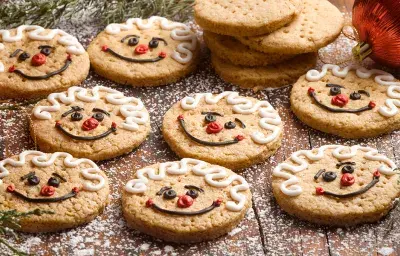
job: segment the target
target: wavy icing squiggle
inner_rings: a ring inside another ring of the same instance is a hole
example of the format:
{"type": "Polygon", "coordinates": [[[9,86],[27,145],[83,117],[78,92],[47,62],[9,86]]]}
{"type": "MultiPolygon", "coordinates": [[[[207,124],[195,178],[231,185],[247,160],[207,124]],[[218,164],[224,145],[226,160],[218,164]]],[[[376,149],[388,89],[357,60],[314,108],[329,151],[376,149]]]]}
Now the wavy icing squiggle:
{"type": "MultiPolygon", "coordinates": [[[[67,46],[67,52],[72,54],[79,55],[84,54],[85,50],[79,42],[76,37],[75,37],[60,29],[46,29],[40,26],[34,25],[22,25],[18,27],[17,26],[15,35],[11,35],[11,30],[0,30],[0,34],[3,42],[11,43],[19,41],[23,39],[25,32],[28,37],[32,40],[43,41],[48,41],[53,39],[56,35],[60,35],[57,41],[62,45],[67,46]],[[47,30],[49,30],[45,33],[42,33],[47,30]]],[[[0,60],[0,72],[4,72],[4,65],[0,60]]],[[[0,51],[5,48],[4,44],[0,43],[0,51]]]]}
{"type": "Polygon", "coordinates": [[[55,93],[50,94],[47,99],[52,105],[50,106],[36,106],[33,110],[33,115],[37,118],[47,120],[51,119],[51,115],[50,112],[58,112],[60,109],[60,101],[64,104],[69,105],[76,101],[77,99],[84,102],[95,102],[100,100],[100,92],[106,92],[105,98],[108,103],[115,105],[120,105],[120,112],[125,119],[124,123],[122,124],[122,128],[131,131],[136,131],[140,129],[139,125],[145,125],[149,120],[149,116],[145,109],[141,100],[134,97],[127,97],[122,93],[114,89],[102,86],[97,86],[91,89],[87,89],[80,87],[70,87],[67,92],[55,93]]]}
{"type": "Polygon", "coordinates": [[[3,182],[1,179],[9,175],[9,170],[4,166],[9,165],[16,167],[21,167],[26,164],[26,160],[28,156],[33,156],[31,160],[32,164],[38,167],[47,167],[53,165],[57,158],[64,158],[63,162],[66,167],[71,168],[76,167],[82,164],[87,164],[91,166],[80,171],[85,180],[97,181],[96,183],[90,182],[86,182],[82,185],[85,190],[94,192],[100,190],[105,186],[106,182],[103,176],[101,176],[99,167],[92,161],[88,159],[83,158],[79,159],[74,159],[70,154],[62,152],[57,152],[52,154],[48,154],[38,151],[24,151],[18,156],[18,160],[16,160],[9,158],[0,161],[0,186],[3,182]]]}
{"type": "Polygon", "coordinates": [[[273,132],[266,137],[262,132],[255,132],[251,134],[251,138],[257,143],[262,144],[266,144],[276,139],[280,135],[281,131],[280,125],[282,122],[280,117],[276,110],[272,106],[269,102],[265,101],[258,101],[254,104],[250,99],[241,96],[236,92],[226,91],[215,96],[211,93],[200,93],[195,95],[195,97],[191,97],[187,96],[181,100],[181,107],[185,110],[191,110],[197,108],[198,105],[201,99],[205,98],[204,99],[207,104],[213,105],[218,103],[221,99],[226,98],[226,102],[230,105],[233,105],[233,111],[237,113],[246,115],[254,113],[258,111],[258,113],[261,118],[259,122],[259,126],[263,129],[273,132]]]}
{"type": "Polygon", "coordinates": [[[135,24],[138,29],[142,30],[151,29],[157,21],[162,30],[171,30],[170,36],[173,40],[180,41],[190,41],[180,43],[174,51],[172,55],[173,59],[180,63],[185,64],[191,61],[193,55],[192,51],[196,49],[197,42],[197,38],[195,34],[191,31],[190,27],[182,23],[172,22],[165,18],[156,16],[148,18],[146,24],[142,18],[131,18],[127,20],[124,24],[115,24],[117,23],[110,24],[105,28],[106,33],[115,35],[121,32],[121,30],[124,31],[132,29],[135,24]]]}
{"type": "Polygon", "coordinates": [[[191,171],[196,175],[200,176],[204,176],[206,182],[211,186],[220,188],[224,188],[230,185],[235,181],[239,183],[230,189],[230,196],[235,201],[228,201],[226,204],[226,208],[231,211],[241,211],[245,205],[247,199],[246,196],[238,192],[248,190],[249,186],[246,180],[242,176],[235,174],[228,176],[226,169],[221,167],[208,167],[206,162],[194,159],[185,158],[178,162],[171,162],[161,163],[158,170],[150,168],[145,168],[137,171],[136,174],[137,179],[130,180],[125,186],[126,191],[133,194],[144,193],[147,189],[148,179],[159,181],[164,179],[167,173],[173,175],[183,175],[191,171]]]}
{"type": "Polygon", "coordinates": [[[294,153],[290,156],[289,160],[292,160],[296,165],[285,163],[280,164],[273,170],[273,176],[287,179],[281,183],[280,188],[283,193],[289,196],[299,196],[302,192],[302,188],[298,185],[299,179],[294,174],[306,170],[309,165],[308,160],[317,161],[324,158],[326,150],[333,149],[332,156],[341,161],[355,157],[358,151],[367,152],[363,155],[365,159],[373,161],[379,161],[384,163],[387,165],[381,165],[378,169],[382,174],[389,175],[394,175],[395,173],[396,164],[391,160],[385,156],[379,154],[378,150],[368,147],[357,145],[351,147],[339,145],[326,145],[314,150],[301,150],[294,153]],[[312,152],[316,150],[316,154],[312,152]],[[287,171],[291,172],[292,174],[288,173],[287,171]]]}
{"type": "Polygon", "coordinates": [[[376,75],[374,79],[376,83],[381,85],[388,86],[387,92],[387,96],[390,98],[385,100],[385,106],[380,106],[378,112],[383,116],[387,117],[391,117],[395,115],[399,112],[398,107],[400,107],[400,82],[395,82],[395,77],[389,73],[381,70],[375,69],[370,70],[358,65],[353,64],[346,67],[342,69],[339,66],[331,64],[325,64],[321,71],[315,70],[311,70],[307,72],[306,77],[307,80],[313,82],[321,80],[325,76],[330,69],[333,75],[341,78],[345,78],[351,70],[355,70],[358,77],[364,79],[369,79],[372,75],[376,75]]]}

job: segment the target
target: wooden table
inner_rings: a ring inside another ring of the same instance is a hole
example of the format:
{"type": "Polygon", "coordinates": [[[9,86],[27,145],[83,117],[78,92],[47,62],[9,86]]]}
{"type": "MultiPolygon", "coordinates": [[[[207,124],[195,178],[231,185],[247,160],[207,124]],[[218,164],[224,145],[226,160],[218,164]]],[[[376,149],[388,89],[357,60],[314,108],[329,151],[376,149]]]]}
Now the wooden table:
{"type": "MultiPolygon", "coordinates": [[[[330,143],[351,145],[359,143],[377,148],[400,163],[400,131],[373,139],[345,140],[310,129],[295,118],[290,110],[289,103],[290,87],[267,91],[254,92],[247,90],[242,90],[225,83],[216,76],[210,67],[208,54],[206,50],[203,60],[197,72],[181,82],[164,87],[135,89],[114,84],[101,78],[92,72],[83,86],[106,85],[122,90],[125,94],[141,97],[151,113],[152,133],[146,142],[139,148],[130,154],[99,163],[101,168],[107,172],[111,180],[112,188],[112,200],[104,214],[88,225],[61,233],[34,235],[22,234],[17,245],[28,251],[43,255],[212,255],[369,255],[377,255],[385,246],[394,249],[393,255],[400,254],[400,234],[397,230],[400,226],[400,217],[399,210],[395,209],[379,223],[364,225],[346,229],[317,226],[301,221],[289,216],[280,210],[273,197],[270,185],[270,175],[273,168],[293,152],[302,149],[308,149],[330,143]],[[173,103],[187,95],[197,92],[218,92],[231,89],[240,91],[241,94],[251,95],[260,99],[268,99],[279,112],[285,124],[284,131],[284,140],[278,152],[265,163],[249,168],[242,173],[249,182],[254,196],[253,206],[240,226],[228,235],[214,241],[191,245],[178,245],[165,243],[128,229],[121,215],[120,206],[120,192],[123,186],[132,176],[135,170],[156,162],[178,159],[163,140],[160,130],[163,115],[173,103]]],[[[31,112],[31,106],[22,110],[0,111],[0,160],[10,156],[35,147],[29,137],[27,113],[31,112]]],[[[354,43],[342,36],[334,44],[321,51],[321,55],[327,60],[334,62],[345,58],[354,43]]],[[[100,28],[92,30],[90,23],[78,24],[73,27],[81,42],[87,45],[100,28]]],[[[348,15],[352,7],[352,0],[330,0],[348,15]]],[[[5,251],[0,246],[0,256],[5,251]]]]}

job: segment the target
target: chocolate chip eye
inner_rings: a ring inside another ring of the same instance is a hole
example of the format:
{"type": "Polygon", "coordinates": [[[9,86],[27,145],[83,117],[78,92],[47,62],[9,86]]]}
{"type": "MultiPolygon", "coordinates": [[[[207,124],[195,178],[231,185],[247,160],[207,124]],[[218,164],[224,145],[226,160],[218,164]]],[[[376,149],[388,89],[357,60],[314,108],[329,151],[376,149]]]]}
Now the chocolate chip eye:
{"type": "Polygon", "coordinates": [[[216,120],[216,116],[212,114],[207,114],[205,117],[205,121],[208,123],[215,122],[216,120]]]}
{"type": "Polygon", "coordinates": [[[361,94],[357,92],[354,92],[350,94],[350,99],[354,100],[358,100],[361,99],[361,94]]]}
{"type": "Polygon", "coordinates": [[[58,187],[59,187],[60,183],[60,180],[58,178],[52,177],[50,179],[49,177],[48,184],[49,186],[58,187]]]}
{"type": "Polygon", "coordinates": [[[138,44],[139,43],[139,39],[137,37],[133,37],[128,40],[128,45],[130,46],[134,46],[138,44]]]}
{"type": "Polygon", "coordinates": [[[165,191],[163,195],[164,199],[166,199],[171,200],[169,199],[174,199],[177,195],[175,191],[171,189],[170,189],[166,191],[165,191]]]}
{"type": "Polygon", "coordinates": [[[30,54],[26,52],[23,52],[23,53],[19,55],[18,60],[23,61],[24,61],[29,58],[30,58],[30,54]]]}
{"type": "Polygon", "coordinates": [[[327,172],[323,173],[322,178],[323,176],[324,181],[330,182],[336,179],[337,176],[335,172],[329,171],[331,172],[327,172]]]}
{"type": "Polygon", "coordinates": [[[224,126],[226,129],[234,129],[236,127],[236,123],[231,121],[227,122],[226,122],[224,126]]]}
{"type": "Polygon", "coordinates": [[[71,120],[74,121],[78,121],[82,120],[83,116],[82,114],[78,112],[75,112],[71,114],[71,120]]]}
{"type": "Polygon", "coordinates": [[[149,43],[149,47],[152,48],[157,48],[159,44],[159,41],[154,39],[152,39],[149,43]]]}
{"type": "Polygon", "coordinates": [[[198,197],[198,192],[196,190],[192,190],[192,189],[188,191],[187,190],[186,195],[187,195],[194,199],[198,197]]]}
{"type": "Polygon", "coordinates": [[[96,119],[96,120],[100,122],[103,121],[104,117],[104,114],[99,112],[94,114],[93,115],[92,117],[96,119]]]}
{"type": "Polygon", "coordinates": [[[341,93],[341,88],[337,87],[331,87],[330,90],[330,95],[337,95],[341,93]]]}
{"type": "Polygon", "coordinates": [[[31,186],[38,185],[40,182],[39,176],[38,178],[36,175],[32,175],[30,176],[29,176],[27,180],[28,180],[29,185],[33,185],[31,186]]]}
{"type": "Polygon", "coordinates": [[[342,173],[353,173],[354,171],[354,167],[350,165],[345,165],[342,169],[342,173]]]}
{"type": "Polygon", "coordinates": [[[47,56],[49,56],[51,53],[51,48],[42,48],[40,52],[41,53],[47,56]]]}

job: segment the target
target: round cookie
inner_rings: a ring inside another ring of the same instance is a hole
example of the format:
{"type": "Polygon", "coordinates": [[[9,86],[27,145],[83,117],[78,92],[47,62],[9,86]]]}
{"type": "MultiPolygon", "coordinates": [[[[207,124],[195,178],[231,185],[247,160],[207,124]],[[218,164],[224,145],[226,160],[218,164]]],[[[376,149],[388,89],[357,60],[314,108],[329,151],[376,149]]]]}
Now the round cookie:
{"type": "Polygon", "coordinates": [[[339,10],[327,0],[304,0],[299,7],[300,13],[291,23],[269,34],[255,37],[237,37],[242,43],[247,45],[256,50],[268,53],[278,53],[283,52],[286,54],[299,54],[318,51],[318,49],[323,47],[334,41],[340,33],[344,24],[344,18],[339,10]]]}
{"type": "Polygon", "coordinates": [[[185,76],[195,70],[199,58],[200,50],[200,46],[195,35],[188,26],[182,23],[173,22],[161,17],[154,16],[146,20],[135,18],[128,19],[124,24],[109,24],[104,31],[99,34],[91,43],[88,50],[92,67],[100,75],[118,83],[136,86],[150,86],[163,85],[174,82],[185,76]]]}
{"type": "Polygon", "coordinates": [[[346,138],[356,138],[373,137],[396,130],[400,128],[400,116],[398,109],[400,105],[400,82],[394,78],[391,74],[383,71],[374,69],[370,70],[356,65],[351,65],[341,69],[338,65],[326,64],[323,67],[321,72],[314,70],[310,70],[306,75],[301,77],[293,86],[291,93],[291,108],[296,115],[301,121],[315,129],[328,133],[334,134],[346,138]]]}
{"type": "Polygon", "coordinates": [[[280,28],[294,19],[297,11],[295,5],[293,4],[294,0],[264,0],[266,1],[252,0],[245,1],[237,0],[217,0],[213,1],[205,0],[196,0],[194,8],[194,16],[197,24],[205,30],[220,34],[235,36],[253,36],[266,34],[280,28]]]}
{"type": "Polygon", "coordinates": [[[252,198],[248,183],[244,178],[223,167],[209,164],[199,160],[186,158],[179,161],[155,164],[137,171],[134,179],[127,183],[122,194],[122,208],[123,214],[129,226],[142,232],[163,240],[179,243],[191,243],[214,239],[227,233],[240,223],[252,203],[252,198]]]}
{"type": "Polygon", "coordinates": [[[102,160],[112,158],[131,151],[142,143],[146,138],[150,131],[150,122],[149,115],[141,100],[134,97],[126,97],[119,91],[107,87],[97,86],[92,89],[86,89],[79,87],[70,87],[67,92],[50,94],[47,99],[40,101],[33,110],[31,121],[31,135],[34,140],[42,151],[49,152],[65,151],[72,154],[77,157],[84,157],[93,160],[102,160]]]}
{"type": "Polygon", "coordinates": [[[24,212],[36,210],[49,211],[50,213],[39,216],[35,215],[21,219],[20,231],[37,233],[42,232],[54,232],[79,226],[91,221],[102,213],[108,202],[109,190],[108,180],[105,173],[101,171],[95,163],[87,159],[76,159],[67,153],[59,152],[52,154],[47,154],[37,151],[24,151],[18,156],[13,156],[4,160],[0,161],[0,211],[15,210],[19,212],[24,212]]]}
{"type": "Polygon", "coordinates": [[[243,88],[251,88],[256,91],[267,88],[275,88],[291,84],[297,81],[298,78],[316,65],[317,57],[315,53],[310,53],[308,54],[298,55],[297,57],[280,63],[266,66],[252,67],[237,66],[221,59],[213,54],[212,59],[212,64],[217,74],[225,81],[239,86],[243,88]]]}
{"type": "Polygon", "coordinates": [[[296,55],[288,55],[277,53],[268,54],[251,49],[247,46],[243,44],[233,37],[229,36],[221,35],[207,31],[204,31],[203,37],[206,44],[213,54],[226,61],[228,61],[236,65],[251,66],[265,66],[271,64],[278,63],[294,57],[296,55]]]}
{"type": "Polygon", "coordinates": [[[393,161],[380,154],[373,148],[356,145],[351,147],[338,145],[326,145],[314,150],[301,150],[292,154],[290,158],[276,167],[272,175],[272,190],[277,201],[283,210],[290,214],[311,222],[319,224],[337,226],[347,226],[378,221],[392,208],[394,200],[400,195],[399,175],[395,172],[396,166],[393,161]]]}
{"type": "Polygon", "coordinates": [[[50,93],[65,90],[71,86],[80,84],[87,77],[90,66],[89,57],[85,50],[75,37],[59,29],[46,29],[42,27],[33,25],[23,25],[14,29],[8,30],[0,30],[0,98],[36,98],[45,96],[50,93]]]}
{"type": "Polygon", "coordinates": [[[283,124],[279,115],[268,101],[260,101],[254,98],[241,96],[236,92],[226,91],[216,95],[209,93],[199,93],[193,97],[187,96],[172,106],[164,116],[162,130],[164,138],[175,153],[182,158],[187,157],[199,159],[235,170],[241,169],[266,160],[270,156],[275,153],[281,144],[283,124]]]}

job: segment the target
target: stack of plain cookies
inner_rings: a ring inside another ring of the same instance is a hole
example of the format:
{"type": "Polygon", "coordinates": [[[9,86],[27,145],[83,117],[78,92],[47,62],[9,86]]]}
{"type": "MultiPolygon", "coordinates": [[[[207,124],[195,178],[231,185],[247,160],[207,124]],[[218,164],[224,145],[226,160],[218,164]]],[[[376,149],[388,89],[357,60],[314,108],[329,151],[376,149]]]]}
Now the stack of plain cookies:
{"type": "Polygon", "coordinates": [[[344,23],[343,17],[340,11],[327,0],[307,0],[303,1],[291,0],[196,0],[195,9],[195,20],[204,30],[204,40],[212,53],[212,63],[219,76],[226,81],[244,88],[251,88],[255,90],[266,88],[278,87],[294,83],[303,74],[315,66],[318,49],[327,45],[336,39],[340,33],[344,23]]]}

